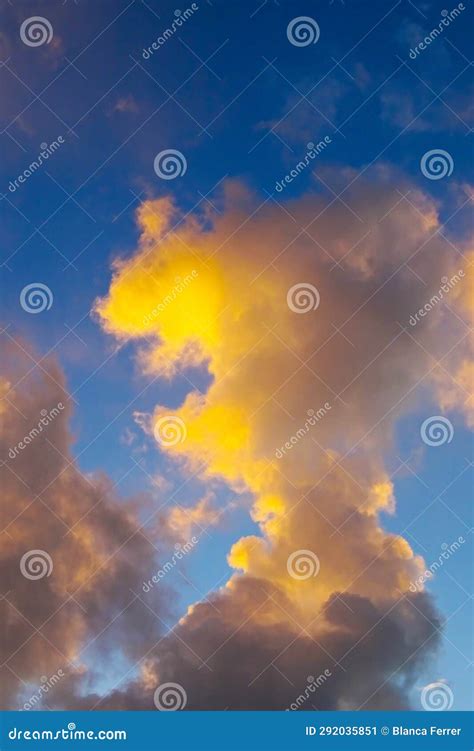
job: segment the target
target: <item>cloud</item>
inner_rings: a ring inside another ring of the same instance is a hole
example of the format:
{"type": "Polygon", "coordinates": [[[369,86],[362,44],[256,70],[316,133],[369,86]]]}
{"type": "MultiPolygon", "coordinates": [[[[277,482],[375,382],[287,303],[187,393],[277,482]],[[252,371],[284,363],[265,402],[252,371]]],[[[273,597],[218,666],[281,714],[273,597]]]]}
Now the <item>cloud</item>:
{"type": "MultiPolygon", "coordinates": [[[[250,491],[254,498],[252,514],[261,534],[238,539],[228,555],[235,572],[225,587],[204,603],[196,603],[149,659],[146,673],[158,682],[172,680],[186,687],[189,708],[284,709],[307,674],[330,668],[335,677],[327,682],[315,702],[321,708],[397,708],[406,706],[415,674],[437,644],[439,620],[427,593],[411,594],[409,584],[425,564],[402,536],[385,532],[380,513],[395,510],[395,501],[384,458],[392,451],[396,419],[424,401],[419,388],[439,397],[439,357],[451,389],[458,358],[468,357],[467,338],[443,306],[435,307],[412,335],[407,318],[426,301],[427,290],[438,289],[441,278],[459,268],[459,258],[443,231],[435,201],[388,169],[378,171],[344,195],[344,204],[312,195],[285,204],[285,211],[268,202],[261,204],[238,183],[227,185],[224,211],[209,228],[209,217],[191,216],[175,226],[176,210],[168,198],[146,201],[137,214],[141,238],[135,255],[117,265],[108,295],[97,302],[96,312],[105,330],[122,340],[135,340],[142,371],[169,378],[193,366],[206,369],[212,381],[205,394],[192,390],[174,414],[185,427],[178,438],[159,448],[182,467],[206,480],[222,479],[237,492],[250,491]],[[317,574],[302,578],[289,574],[289,560],[307,551],[317,574]],[[196,274],[157,315],[149,315],[174,285],[195,270],[196,274]],[[307,288],[306,298],[295,296],[296,284],[307,288]],[[288,443],[291,447],[278,459],[276,450],[288,443]],[[331,407],[317,420],[318,411],[326,402],[331,407]]],[[[103,706],[150,706],[149,689],[140,680],[108,697],[103,706]]],[[[150,434],[169,411],[159,404],[142,424],[150,434]]],[[[456,316],[467,316],[453,295],[456,316]]],[[[450,397],[449,405],[463,411],[462,404],[450,397]]]]}
{"type": "MultiPolygon", "coordinates": [[[[2,580],[2,708],[21,707],[48,676],[64,671],[60,686],[42,699],[49,707],[153,709],[153,693],[159,682],[176,681],[186,689],[189,709],[285,709],[303,692],[308,676],[331,672],[305,709],[393,708],[408,707],[408,690],[438,644],[440,619],[427,592],[412,593],[408,587],[426,566],[403,536],[385,532],[381,514],[396,512],[396,498],[384,460],[392,451],[395,420],[421,403],[418,384],[445,410],[472,423],[472,403],[467,397],[473,370],[466,324],[472,315],[471,252],[467,243],[457,240],[457,252],[439,221],[437,205],[420,191],[380,169],[376,180],[345,196],[348,208],[312,195],[286,204],[287,213],[268,203],[256,211],[253,196],[237,183],[227,185],[222,215],[209,227],[209,217],[192,216],[174,228],[178,213],[168,198],[144,203],[138,213],[142,239],[135,255],[116,264],[109,295],[97,303],[96,313],[106,329],[122,340],[135,340],[141,369],[170,378],[191,366],[209,371],[206,393],[191,390],[173,414],[186,428],[176,441],[155,444],[185,473],[195,473],[208,489],[193,506],[175,505],[140,527],[142,499],[118,500],[106,475],[82,473],[71,456],[71,404],[60,367],[50,358],[32,372],[26,344],[4,346],[1,380],[2,427],[0,441],[4,495],[0,565],[2,580]],[[191,606],[170,633],[162,634],[161,619],[174,620],[172,600],[166,581],[141,598],[141,584],[157,570],[156,552],[217,522],[227,506],[213,490],[216,482],[226,482],[247,509],[249,490],[253,497],[252,517],[260,533],[236,539],[227,558],[234,572],[224,587],[191,606]],[[429,299],[444,276],[450,277],[462,267],[466,273],[412,330],[408,318],[429,299]],[[36,580],[21,574],[29,551],[41,551],[51,574],[36,580]],[[289,290],[301,282],[318,292],[308,313],[298,313],[289,290]]],[[[156,422],[170,413],[163,404],[138,422],[155,439],[156,422]]]]}
{"type": "MultiPolygon", "coordinates": [[[[235,579],[232,589],[214,595],[209,602],[197,604],[186,620],[178,625],[159,652],[159,662],[154,683],[171,680],[184,686],[187,694],[189,709],[242,710],[286,709],[297,699],[311,675],[317,676],[327,671],[331,674],[303,709],[335,710],[340,709],[386,709],[409,708],[405,689],[414,679],[421,662],[420,651],[426,653],[438,640],[430,622],[437,624],[436,615],[426,596],[421,594],[411,602],[405,601],[391,611],[388,607],[379,610],[368,598],[347,594],[330,598],[321,610],[318,630],[310,626],[303,629],[286,614],[292,612],[292,603],[278,591],[259,579],[235,579]]],[[[139,681],[122,691],[116,691],[106,698],[100,708],[149,708],[151,694],[139,681]]]]}
{"type": "Polygon", "coordinates": [[[460,94],[455,97],[444,95],[443,100],[433,101],[433,95],[430,89],[421,85],[415,94],[404,89],[398,84],[391,84],[384,88],[380,95],[381,111],[382,118],[399,128],[409,128],[413,132],[440,132],[450,130],[460,130],[469,132],[473,122],[474,108],[472,101],[472,92],[460,94]]]}
{"type": "Polygon", "coordinates": [[[356,63],[353,67],[342,72],[335,70],[330,80],[321,79],[317,81],[307,77],[293,85],[273,67],[278,85],[278,95],[283,85],[285,90],[289,90],[281,111],[275,118],[258,123],[258,129],[271,129],[284,139],[297,144],[306,143],[332,133],[342,119],[345,98],[351,94],[366,96],[365,92],[370,81],[370,75],[362,63],[356,63]]]}
{"type": "Polygon", "coordinates": [[[165,526],[161,533],[165,534],[165,529],[170,537],[176,540],[187,542],[195,533],[198,535],[206,528],[218,525],[222,516],[232,505],[219,509],[215,507],[216,500],[214,493],[208,492],[193,507],[186,507],[178,505],[172,506],[166,514],[159,522],[165,526]]]}
{"type": "Polygon", "coordinates": [[[117,112],[124,113],[137,113],[139,109],[138,105],[135,99],[131,93],[127,95],[119,98],[115,103],[112,110],[112,113],[117,112]]]}
{"type": "MultiPolygon", "coordinates": [[[[0,554],[1,593],[0,618],[2,624],[1,653],[1,708],[21,708],[43,683],[41,679],[61,672],[65,675],[36,708],[59,705],[72,708],[82,704],[89,709],[94,702],[84,698],[105,675],[110,680],[115,676],[111,664],[132,665],[159,639],[159,621],[132,593],[139,593],[142,579],[156,569],[156,550],[143,534],[137,520],[138,507],[135,501],[119,501],[113,490],[111,480],[102,474],[82,473],[72,458],[69,425],[71,405],[61,370],[52,359],[42,359],[42,370],[32,368],[25,343],[9,343],[2,346],[0,456],[2,460],[2,542],[0,554]],[[29,551],[40,551],[36,567],[29,551]]],[[[155,592],[149,595],[149,604],[163,616],[170,613],[169,592],[164,596],[155,592]]]]}

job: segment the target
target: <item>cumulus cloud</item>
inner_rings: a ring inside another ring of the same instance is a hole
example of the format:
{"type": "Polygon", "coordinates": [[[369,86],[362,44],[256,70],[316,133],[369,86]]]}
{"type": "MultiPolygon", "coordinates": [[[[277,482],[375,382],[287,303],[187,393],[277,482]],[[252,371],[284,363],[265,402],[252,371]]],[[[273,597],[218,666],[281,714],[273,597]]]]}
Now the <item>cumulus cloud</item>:
{"type": "MultiPolygon", "coordinates": [[[[464,415],[463,382],[455,378],[459,362],[470,358],[464,301],[468,299],[468,247],[455,251],[440,222],[437,203],[412,185],[396,180],[388,168],[344,195],[344,203],[311,195],[286,204],[284,211],[268,201],[261,204],[239,184],[227,185],[224,210],[209,228],[209,217],[189,216],[178,225],[174,204],[167,198],[144,202],[137,215],[142,238],[134,256],[117,264],[108,296],[97,302],[96,312],[105,329],[122,340],[135,340],[142,371],[170,378],[192,366],[207,369],[211,382],[205,394],[192,390],[174,414],[186,428],[180,439],[159,447],[184,469],[210,481],[219,477],[237,492],[250,491],[254,498],[252,516],[261,533],[237,540],[228,555],[235,572],[225,587],[205,603],[196,603],[146,662],[149,681],[176,681],[187,689],[189,708],[284,709],[308,675],[330,669],[332,676],[314,699],[319,708],[395,708],[407,706],[408,686],[437,643],[439,619],[427,594],[409,592],[409,584],[425,565],[403,536],[385,532],[380,513],[395,511],[393,488],[384,461],[393,448],[394,424],[427,394],[464,415]],[[445,277],[457,271],[462,262],[467,278],[451,298],[453,312],[440,304],[411,331],[407,321],[445,277]],[[296,576],[289,563],[304,551],[296,576]],[[174,290],[170,304],[160,304],[174,290]]],[[[107,698],[106,706],[150,706],[149,689],[138,680],[107,698]]],[[[159,404],[142,424],[150,434],[170,410],[159,404]]]]}
{"type": "MultiPolygon", "coordinates": [[[[374,185],[369,181],[344,197],[347,206],[311,195],[280,207],[267,203],[259,206],[243,186],[232,182],[226,188],[221,216],[210,225],[210,216],[180,218],[170,199],[145,202],[139,210],[140,244],[132,258],[115,263],[109,294],[95,305],[102,326],[121,340],[135,340],[141,370],[171,379],[190,367],[208,371],[206,393],[191,390],[173,414],[184,428],[178,439],[156,444],[185,475],[195,473],[208,489],[187,509],[178,503],[141,528],[139,500],[119,501],[107,476],[82,473],[72,457],[69,424],[71,404],[60,367],[51,359],[32,371],[25,344],[4,346],[1,380],[1,452],[4,495],[0,565],[2,576],[2,708],[21,707],[46,677],[64,671],[60,686],[43,699],[50,707],[152,709],[156,685],[171,680],[185,687],[190,709],[286,709],[303,691],[309,676],[329,675],[303,709],[406,708],[409,689],[438,643],[440,619],[427,592],[411,592],[410,585],[426,566],[404,537],[383,530],[383,514],[396,512],[396,498],[385,460],[393,450],[395,421],[429,397],[456,420],[473,420],[467,395],[473,371],[467,322],[472,313],[469,245],[448,239],[434,201],[399,179],[394,189],[389,171],[381,170],[374,185]],[[164,635],[162,625],[176,617],[166,581],[142,599],[139,588],[157,568],[157,551],[218,522],[225,508],[213,488],[224,481],[247,508],[249,491],[253,498],[251,513],[260,533],[236,539],[227,557],[234,572],[224,587],[191,606],[172,631],[164,635]],[[466,273],[413,329],[408,320],[459,267],[466,273]],[[38,550],[45,553],[49,574],[35,579],[24,575],[25,555],[38,550]]],[[[139,424],[151,437],[170,410],[159,403],[151,414],[141,414],[139,424]]]]}
{"type": "MultiPolygon", "coordinates": [[[[71,455],[71,437],[69,426],[71,404],[60,368],[51,360],[42,360],[42,370],[33,368],[24,343],[2,344],[0,456],[2,460],[2,543],[0,551],[1,597],[0,602],[1,708],[21,709],[50,676],[61,676],[60,683],[41,695],[41,706],[91,707],[95,701],[86,698],[97,682],[114,679],[114,666],[132,666],[159,638],[160,624],[156,617],[133,593],[139,593],[142,579],[155,569],[156,549],[143,534],[138,522],[136,502],[119,501],[113,490],[112,483],[106,476],[81,473],[71,455]],[[38,551],[35,562],[30,551],[38,551]]],[[[149,595],[149,604],[163,617],[170,613],[169,598],[155,592],[149,595]]]]}

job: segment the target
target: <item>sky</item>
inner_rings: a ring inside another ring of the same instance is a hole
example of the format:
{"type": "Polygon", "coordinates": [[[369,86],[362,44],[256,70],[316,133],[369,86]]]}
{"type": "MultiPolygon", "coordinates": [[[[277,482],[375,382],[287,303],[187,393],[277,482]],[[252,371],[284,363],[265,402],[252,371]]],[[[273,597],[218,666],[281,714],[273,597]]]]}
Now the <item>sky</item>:
{"type": "Polygon", "coordinates": [[[3,2],[0,33],[2,250],[2,470],[6,491],[2,551],[4,707],[161,709],[160,685],[173,683],[171,699],[192,709],[286,709],[305,691],[309,677],[332,673],[300,707],[306,709],[428,708],[440,698],[446,709],[472,709],[472,354],[470,350],[472,314],[472,70],[469,54],[472,3],[360,1],[204,0],[178,8],[168,1],[20,2],[3,2]],[[40,575],[25,575],[29,552],[40,550],[40,575]],[[44,429],[22,448],[18,444],[46,414],[44,429]],[[46,694],[38,689],[60,670],[66,675],[46,694]]]}

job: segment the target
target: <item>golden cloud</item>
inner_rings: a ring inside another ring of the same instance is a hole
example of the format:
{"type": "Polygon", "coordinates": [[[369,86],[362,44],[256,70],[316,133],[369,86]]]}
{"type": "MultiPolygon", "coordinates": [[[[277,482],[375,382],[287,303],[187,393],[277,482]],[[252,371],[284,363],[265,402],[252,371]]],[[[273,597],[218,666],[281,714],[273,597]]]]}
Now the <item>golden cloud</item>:
{"type": "MultiPolygon", "coordinates": [[[[339,630],[345,642],[352,616],[334,605],[339,599],[351,598],[383,619],[394,610],[413,636],[414,652],[422,647],[419,610],[429,609],[426,599],[415,607],[408,587],[424,566],[404,537],[386,533],[381,525],[380,512],[395,510],[394,491],[383,460],[392,447],[396,419],[412,410],[421,388],[437,395],[442,406],[464,410],[460,395],[469,381],[468,339],[458,326],[469,314],[467,282],[464,278],[451,298],[454,314],[437,304],[412,332],[408,320],[440,284],[458,270],[460,261],[442,230],[435,202],[411,185],[409,200],[401,200],[387,173],[345,195],[345,204],[311,195],[281,206],[265,201],[259,205],[241,185],[231,183],[226,189],[223,211],[209,228],[209,217],[188,217],[179,222],[171,199],[147,200],[138,211],[140,239],[136,254],[116,267],[108,295],[97,302],[96,311],[105,329],[120,339],[136,341],[142,371],[167,377],[200,365],[213,379],[205,394],[192,389],[174,415],[185,428],[180,439],[159,445],[161,450],[206,478],[223,478],[237,493],[250,490],[255,498],[252,513],[261,533],[236,541],[227,559],[236,572],[214,602],[231,615],[218,623],[206,604],[194,606],[180,623],[181,638],[192,643],[204,661],[221,667],[219,637],[231,641],[241,619],[279,641],[298,627],[319,644],[327,644],[339,630]],[[289,575],[288,562],[294,551],[311,551],[318,559],[318,572],[304,581],[289,575]],[[255,588],[271,594],[271,601],[255,599],[255,588]]],[[[156,670],[168,680],[182,674],[194,685],[196,667],[177,649],[173,663],[159,655],[156,670]]],[[[377,642],[372,645],[379,663],[372,676],[372,705],[380,701],[379,685],[391,664],[377,642]]],[[[159,404],[147,422],[150,434],[170,411],[159,404]]],[[[331,699],[334,708],[357,699],[335,692],[331,699]]],[[[248,643],[248,651],[265,670],[265,656],[248,643]]],[[[271,690],[261,700],[263,707],[279,706],[271,690]]],[[[245,678],[247,684],[258,671],[257,663],[245,678]]],[[[231,691],[230,705],[240,702],[231,691]]],[[[392,705],[402,702],[390,693],[392,705]]]]}

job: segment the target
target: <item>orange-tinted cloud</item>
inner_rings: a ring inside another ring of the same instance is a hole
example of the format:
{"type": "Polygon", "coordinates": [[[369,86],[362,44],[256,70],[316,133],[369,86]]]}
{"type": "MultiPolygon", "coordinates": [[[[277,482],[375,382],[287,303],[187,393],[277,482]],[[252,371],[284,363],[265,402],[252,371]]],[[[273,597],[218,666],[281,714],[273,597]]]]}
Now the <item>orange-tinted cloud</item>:
{"type": "MultiPolygon", "coordinates": [[[[379,512],[394,510],[393,490],[384,462],[398,417],[413,408],[416,390],[421,383],[433,394],[441,388],[447,407],[462,407],[452,393],[457,359],[467,357],[467,342],[456,318],[467,317],[453,294],[454,316],[439,304],[410,332],[409,318],[461,263],[442,231],[436,204],[419,190],[401,183],[394,189],[389,170],[345,195],[345,204],[311,195],[279,207],[267,202],[259,207],[239,184],[228,185],[225,210],[211,226],[194,216],[174,227],[175,210],[168,198],[145,202],[137,215],[142,235],[136,255],[116,268],[108,296],[95,307],[105,329],[119,338],[137,341],[139,362],[144,371],[169,377],[192,366],[206,367],[213,380],[205,394],[192,390],[172,418],[181,426],[173,438],[158,433],[170,410],[159,404],[145,425],[164,450],[194,473],[223,479],[237,491],[250,490],[254,496],[253,515],[261,534],[237,540],[228,557],[236,572],[222,592],[216,593],[213,604],[196,604],[179,624],[179,638],[192,647],[193,657],[171,637],[154,664],[158,680],[175,680],[195,690],[194,707],[283,708],[279,690],[264,677],[286,643],[294,644],[292,675],[305,673],[301,657],[311,655],[316,665],[337,665],[349,650],[354,671],[362,652],[372,665],[365,665],[364,691],[370,706],[401,707],[405,700],[390,677],[394,647],[406,678],[412,667],[412,653],[421,659],[434,640],[437,620],[424,593],[415,601],[408,587],[424,564],[403,537],[385,533],[379,512]],[[288,572],[297,551],[310,551],[300,565],[317,565],[317,575],[302,579],[288,572]],[[196,658],[195,653],[213,668],[213,678],[196,658]],[[449,388],[440,386],[440,373],[449,380],[449,388]]],[[[325,702],[331,709],[357,705],[360,695],[359,673],[346,681],[334,681],[325,702]]]]}
{"type": "MultiPolygon", "coordinates": [[[[41,371],[34,369],[23,344],[4,343],[2,347],[0,452],[3,499],[1,517],[0,577],[2,582],[0,605],[1,709],[21,709],[43,684],[42,678],[60,674],[61,680],[34,708],[45,708],[57,705],[73,708],[80,705],[80,695],[90,691],[95,679],[102,679],[116,659],[134,662],[159,638],[159,621],[133,594],[140,592],[141,582],[156,568],[154,547],[141,532],[133,503],[119,501],[108,478],[99,474],[82,474],[72,458],[69,425],[71,405],[61,370],[53,360],[43,358],[41,371]]],[[[160,592],[149,596],[157,612],[170,613],[160,592]]],[[[84,706],[91,707],[95,702],[89,699],[84,706]]]]}

